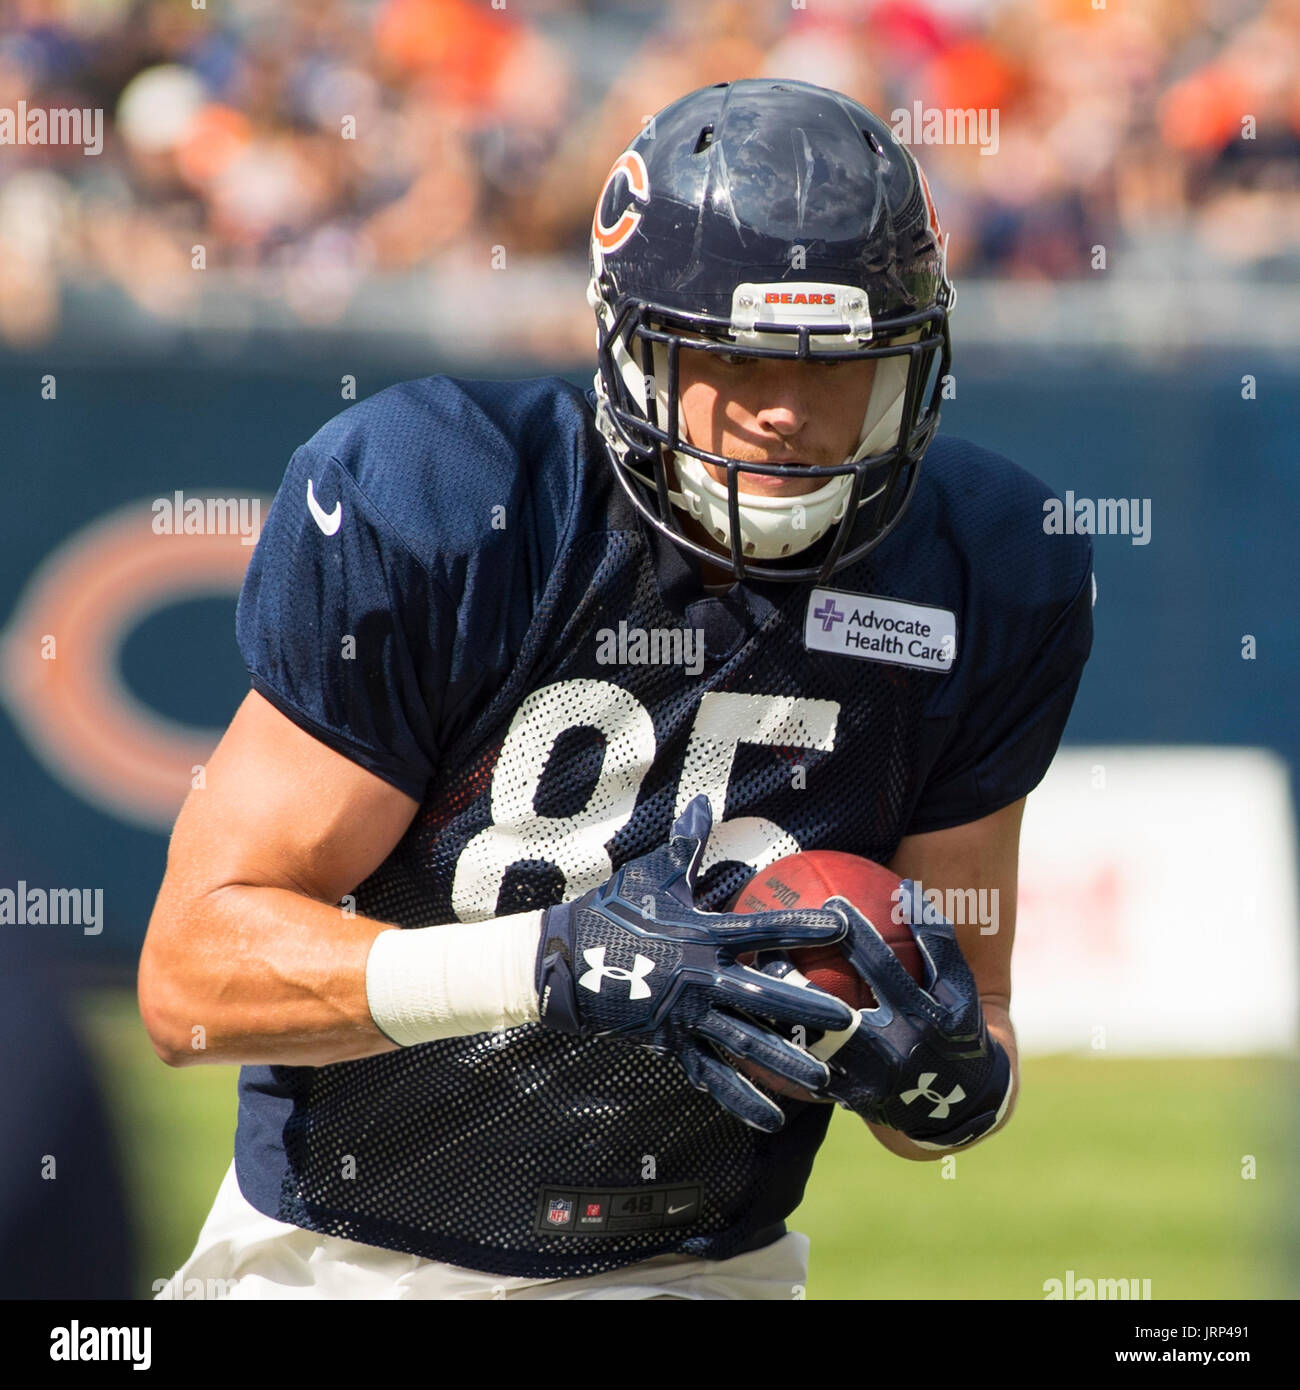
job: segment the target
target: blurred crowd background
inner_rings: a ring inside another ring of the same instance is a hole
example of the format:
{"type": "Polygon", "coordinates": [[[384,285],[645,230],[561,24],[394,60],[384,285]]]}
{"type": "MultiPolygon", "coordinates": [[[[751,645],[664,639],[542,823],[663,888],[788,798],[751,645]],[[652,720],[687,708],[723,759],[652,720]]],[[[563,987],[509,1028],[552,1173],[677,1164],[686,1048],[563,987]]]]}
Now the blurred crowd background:
{"type": "MultiPolygon", "coordinates": [[[[202,0],[0,0],[0,106],[102,108],[104,149],[94,158],[71,146],[0,145],[0,343],[26,348],[56,335],[69,287],[114,288],[145,319],[184,321],[203,292],[191,261],[199,245],[208,271],[278,304],[295,324],[332,324],[382,279],[434,271],[452,279],[486,269],[500,246],[514,269],[584,258],[593,201],[611,161],[653,111],[700,85],[747,76],[795,77],[843,90],[889,120],[898,108],[988,109],[999,113],[996,155],[966,144],[918,147],[950,238],[954,275],[1054,281],[1088,277],[1092,246],[1107,246],[1110,269],[1121,275],[1293,281],[1300,262],[1300,0],[573,0],[224,0],[201,9],[202,0]]],[[[530,346],[555,361],[586,355],[592,330],[581,301],[530,346]]]]}

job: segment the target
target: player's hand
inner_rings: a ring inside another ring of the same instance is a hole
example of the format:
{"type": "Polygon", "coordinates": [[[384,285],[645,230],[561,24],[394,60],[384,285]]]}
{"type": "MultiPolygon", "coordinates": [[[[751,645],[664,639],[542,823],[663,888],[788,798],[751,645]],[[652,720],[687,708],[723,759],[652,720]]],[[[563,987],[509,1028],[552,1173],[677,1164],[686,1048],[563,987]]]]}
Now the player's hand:
{"type": "Polygon", "coordinates": [[[536,976],[541,1024],[580,1037],[617,1036],[678,1057],[690,1082],[748,1125],[772,1133],[785,1123],[782,1109],[715,1053],[714,1048],[751,1061],[809,1090],[828,1083],[828,1067],[769,1028],[732,1011],[817,1030],[842,1029],[852,1024],[853,1010],[833,996],[775,979],[736,961],[739,952],[837,943],[845,934],[845,922],[837,913],[812,908],[748,914],[706,913],[694,908],[695,880],[712,825],[708,798],[697,796],[673,825],[668,845],[625,864],[602,886],[544,913],[536,976]]]}
{"type": "MultiPolygon", "coordinates": [[[[961,951],[952,924],[917,892],[911,879],[900,884],[900,908],[921,949],[929,979],[924,989],[913,981],[869,921],[842,897],[831,898],[824,906],[843,915],[849,925],[844,947],[854,968],[870,985],[879,1007],[856,1012],[850,1029],[818,1039],[810,1051],[830,1063],[831,1079],[820,1093],[876,1124],[891,1126],[921,1148],[946,1149],[969,1143],[993,1129],[1004,1115],[1012,1084],[1010,1060],[1003,1047],[988,1031],[974,978],[961,951]]],[[[789,976],[789,962],[768,962],[764,971],[782,977],[789,976]]]]}

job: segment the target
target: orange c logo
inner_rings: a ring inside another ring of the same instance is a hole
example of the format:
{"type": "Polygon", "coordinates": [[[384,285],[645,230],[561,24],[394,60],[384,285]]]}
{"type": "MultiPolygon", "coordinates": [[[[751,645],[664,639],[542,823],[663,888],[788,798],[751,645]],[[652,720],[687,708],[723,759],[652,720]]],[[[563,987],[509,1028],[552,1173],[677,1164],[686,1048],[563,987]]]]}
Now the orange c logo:
{"type": "Polygon", "coordinates": [[[53,777],[85,800],[120,819],[155,830],[168,831],[191,785],[192,767],[206,762],[222,731],[182,725],[141,704],[122,682],[118,666],[119,649],[130,631],[153,610],[200,595],[237,593],[252,552],[237,535],[156,535],[151,528],[150,502],[146,500],[126,505],[78,530],[50,553],[28,583],[0,640],[0,693],[26,743],[53,777]],[[52,659],[43,659],[42,646],[53,639],[52,659]]]}
{"type": "Polygon", "coordinates": [[[592,229],[593,242],[606,254],[616,251],[624,245],[639,225],[642,214],[631,206],[627,207],[613,226],[607,227],[601,219],[601,211],[604,200],[614,182],[621,173],[625,176],[632,196],[644,204],[649,198],[648,173],[642,156],[637,151],[626,151],[613,165],[597,200],[592,229]]]}

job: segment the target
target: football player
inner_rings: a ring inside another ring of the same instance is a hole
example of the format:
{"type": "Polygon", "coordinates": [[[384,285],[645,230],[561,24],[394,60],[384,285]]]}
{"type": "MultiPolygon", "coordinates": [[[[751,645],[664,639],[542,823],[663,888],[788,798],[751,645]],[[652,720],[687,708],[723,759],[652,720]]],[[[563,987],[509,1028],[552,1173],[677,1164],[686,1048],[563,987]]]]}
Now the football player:
{"type": "Polygon", "coordinates": [[[386,389],[331,421],[293,456],[246,576],[236,627],[253,686],[180,815],[140,966],[140,1008],[157,1051],[169,1064],[243,1063],[234,1161],[193,1254],[163,1296],[197,1278],[226,1278],[237,1297],[799,1297],[806,1277],[807,1239],[787,1229],[837,1101],[897,1155],[926,1160],[979,1141],[1007,1122],[1017,1085],[1009,978],[1021,809],[1054,755],[1091,642],[1091,555],[1087,536],[1046,536],[1040,520],[1047,487],[1001,456],[936,432],[949,359],[950,287],[937,212],[920,167],[879,118],[840,94],[796,81],[747,80],[698,90],[662,110],[614,164],[594,212],[589,297],[597,322],[597,375],[587,392],[556,378],[499,383],[434,377],[386,389]],[[924,988],[904,976],[873,927],[846,904],[745,917],[723,914],[749,876],[781,855],[823,847],[889,863],[928,967],[924,988]],[[877,992],[880,1008],[858,1012],[790,974],[785,949],[837,941],[877,992]],[[999,930],[949,924],[913,892],[929,887],[997,890],[999,930]],[[748,1079],[751,1063],[816,1093],[799,1101],[748,1079]]]}

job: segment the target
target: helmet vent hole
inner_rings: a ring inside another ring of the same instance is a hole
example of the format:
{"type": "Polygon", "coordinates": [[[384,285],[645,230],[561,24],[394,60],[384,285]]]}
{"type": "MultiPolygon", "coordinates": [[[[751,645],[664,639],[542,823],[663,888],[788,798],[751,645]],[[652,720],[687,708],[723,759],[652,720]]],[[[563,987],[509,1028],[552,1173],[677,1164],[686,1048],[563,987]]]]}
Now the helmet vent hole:
{"type": "Polygon", "coordinates": [[[697,155],[705,151],[713,143],[714,129],[713,124],[708,124],[701,129],[694,148],[693,153],[697,155]]]}
{"type": "Polygon", "coordinates": [[[862,133],[868,145],[875,154],[879,156],[883,156],[884,150],[879,138],[871,131],[863,128],[862,133]]]}

